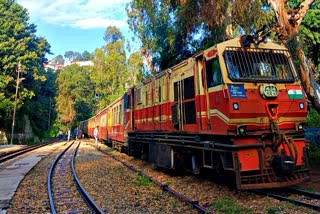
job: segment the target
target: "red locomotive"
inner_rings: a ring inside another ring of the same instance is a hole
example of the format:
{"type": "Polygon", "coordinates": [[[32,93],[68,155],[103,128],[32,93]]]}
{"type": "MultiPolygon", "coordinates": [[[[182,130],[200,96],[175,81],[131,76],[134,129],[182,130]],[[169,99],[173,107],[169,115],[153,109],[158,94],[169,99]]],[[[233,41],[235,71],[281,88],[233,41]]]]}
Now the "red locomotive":
{"type": "Polygon", "coordinates": [[[135,155],[145,159],[159,166],[171,169],[185,168],[197,175],[203,168],[211,169],[219,176],[232,175],[238,189],[249,189],[281,187],[297,184],[310,179],[307,162],[307,144],[303,136],[303,127],[307,114],[307,105],[304,92],[299,83],[290,54],[286,48],[271,42],[254,43],[242,38],[237,38],[216,45],[158,74],[154,77],[134,87],[95,116],[81,123],[90,137],[95,126],[99,124],[100,138],[110,143],[119,150],[124,149],[131,155],[135,155]]]}

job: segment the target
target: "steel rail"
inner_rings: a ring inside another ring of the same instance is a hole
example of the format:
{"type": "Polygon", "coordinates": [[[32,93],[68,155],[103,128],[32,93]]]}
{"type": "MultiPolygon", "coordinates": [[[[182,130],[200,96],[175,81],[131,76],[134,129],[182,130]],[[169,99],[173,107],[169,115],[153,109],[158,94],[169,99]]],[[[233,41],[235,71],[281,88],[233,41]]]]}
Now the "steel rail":
{"type": "Polygon", "coordinates": [[[192,207],[197,209],[199,213],[210,213],[208,209],[205,207],[201,205],[200,205],[198,201],[194,201],[187,197],[174,190],[166,185],[161,183],[150,177],[144,173],[140,170],[130,165],[123,161],[112,155],[111,157],[115,160],[119,161],[120,162],[127,167],[132,170],[148,178],[148,179],[162,188],[162,190],[167,191],[176,196],[185,202],[191,205],[192,205],[192,207]]]}
{"type": "Polygon", "coordinates": [[[52,192],[52,182],[51,180],[53,172],[55,167],[58,162],[58,161],[67,150],[72,146],[74,142],[73,142],[62,152],[58,155],[52,163],[49,170],[47,180],[47,191],[49,199],[50,206],[51,212],[52,214],[56,214],[57,213],[56,210],[53,199],[52,192]]]}
{"type": "Polygon", "coordinates": [[[49,145],[47,144],[42,144],[40,145],[28,146],[24,148],[20,149],[19,149],[12,151],[7,152],[0,155],[0,163],[2,163],[19,156],[30,151],[43,147],[49,145]]]}
{"type": "Polygon", "coordinates": [[[268,196],[279,200],[288,202],[296,205],[306,207],[315,210],[320,210],[320,206],[304,202],[299,200],[291,199],[287,197],[283,196],[268,192],[269,191],[257,190],[251,190],[250,192],[257,194],[262,195],[268,196]]]}
{"type": "Polygon", "coordinates": [[[294,194],[304,195],[305,196],[309,197],[313,199],[320,199],[320,192],[311,192],[304,189],[296,188],[288,188],[288,192],[289,191],[294,194]]]}
{"type": "Polygon", "coordinates": [[[76,148],[73,154],[71,161],[71,168],[73,176],[74,179],[78,187],[78,189],[80,193],[83,197],[87,204],[90,208],[92,210],[96,213],[103,214],[101,213],[105,213],[95,202],[89,194],[82,185],[78,177],[77,176],[74,164],[75,162],[75,158],[77,154],[80,143],[79,143],[76,148]]]}

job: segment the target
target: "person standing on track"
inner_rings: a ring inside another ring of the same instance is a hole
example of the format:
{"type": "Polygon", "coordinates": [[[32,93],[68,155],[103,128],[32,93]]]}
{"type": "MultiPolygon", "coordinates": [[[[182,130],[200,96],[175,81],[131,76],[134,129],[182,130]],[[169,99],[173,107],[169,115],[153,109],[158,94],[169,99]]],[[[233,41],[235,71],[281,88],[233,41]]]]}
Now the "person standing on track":
{"type": "Polygon", "coordinates": [[[67,130],[67,140],[69,143],[70,139],[71,131],[69,127],[67,130]]]}
{"type": "Polygon", "coordinates": [[[74,139],[77,140],[78,138],[78,128],[77,126],[74,130],[74,139]]]}
{"type": "Polygon", "coordinates": [[[95,130],[94,128],[94,134],[93,132],[95,139],[95,145],[98,145],[98,139],[99,129],[98,131],[99,126],[96,126],[95,130]]]}

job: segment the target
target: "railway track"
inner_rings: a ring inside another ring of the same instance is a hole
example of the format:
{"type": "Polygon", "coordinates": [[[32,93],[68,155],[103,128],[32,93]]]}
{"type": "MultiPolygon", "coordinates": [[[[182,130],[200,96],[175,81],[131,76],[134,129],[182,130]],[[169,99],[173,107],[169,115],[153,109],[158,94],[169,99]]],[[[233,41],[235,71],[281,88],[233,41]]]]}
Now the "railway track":
{"type": "Polygon", "coordinates": [[[4,163],[5,162],[21,155],[28,152],[42,147],[47,145],[49,144],[40,144],[42,145],[27,146],[23,148],[7,152],[3,153],[0,154],[0,163],[4,163]]]}
{"type": "Polygon", "coordinates": [[[156,184],[160,187],[163,189],[161,190],[167,191],[182,200],[189,204],[200,213],[209,213],[208,209],[205,207],[199,204],[199,202],[197,201],[192,200],[176,191],[166,185],[161,183],[150,177],[141,171],[134,167],[119,159],[113,156],[112,157],[112,158],[120,162],[127,167],[136,172],[146,177],[151,181],[156,184]]]}
{"type": "Polygon", "coordinates": [[[268,190],[252,190],[253,193],[270,197],[283,201],[284,201],[300,206],[306,207],[315,210],[320,211],[320,193],[316,192],[311,192],[303,189],[289,188],[284,188],[286,189],[268,190]]]}
{"type": "Polygon", "coordinates": [[[80,182],[76,174],[74,165],[75,159],[80,143],[72,142],[53,162],[51,166],[49,171],[47,180],[48,186],[48,193],[51,211],[52,214],[59,213],[105,213],[93,200],[83,187],[80,182]]]}
{"type": "MultiPolygon", "coordinates": [[[[200,213],[211,213],[207,208],[203,206],[197,201],[192,200],[184,195],[178,192],[171,188],[167,185],[160,182],[156,180],[144,173],[142,171],[127,163],[112,155],[111,156],[112,158],[117,161],[121,163],[133,171],[138,173],[141,175],[146,177],[151,181],[157,185],[164,191],[166,191],[177,197],[179,199],[190,205],[200,213]]],[[[94,147],[97,149],[95,146],[94,147]]]]}

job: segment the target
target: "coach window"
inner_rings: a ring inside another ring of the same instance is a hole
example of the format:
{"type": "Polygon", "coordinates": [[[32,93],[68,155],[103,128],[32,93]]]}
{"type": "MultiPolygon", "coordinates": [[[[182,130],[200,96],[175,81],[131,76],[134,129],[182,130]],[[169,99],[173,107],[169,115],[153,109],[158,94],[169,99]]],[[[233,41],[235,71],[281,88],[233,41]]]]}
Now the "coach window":
{"type": "Polygon", "coordinates": [[[136,95],[137,104],[141,104],[141,88],[137,88],[136,95]]]}
{"type": "Polygon", "coordinates": [[[178,101],[178,88],[179,84],[178,83],[180,82],[174,82],[174,101],[178,101]]]}
{"type": "Polygon", "coordinates": [[[145,93],[145,106],[148,106],[148,90],[146,86],[145,90],[146,88],[145,93]]]}
{"type": "Polygon", "coordinates": [[[161,86],[159,86],[158,91],[158,99],[159,105],[158,103],[159,109],[159,119],[161,122],[162,118],[161,103],[161,93],[162,95],[161,90],[161,86]]]}
{"type": "Polygon", "coordinates": [[[112,124],[113,126],[115,122],[114,119],[114,108],[112,108],[112,124]]]}
{"type": "Polygon", "coordinates": [[[120,103],[119,110],[119,117],[118,115],[119,119],[119,123],[117,124],[122,124],[121,118],[122,112],[122,106],[120,103]]]}
{"type": "Polygon", "coordinates": [[[207,87],[210,87],[218,85],[222,83],[222,76],[220,67],[219,62],[217,58],[214,58],[206,62],[206,69],[207,83],[207,87]]]}

